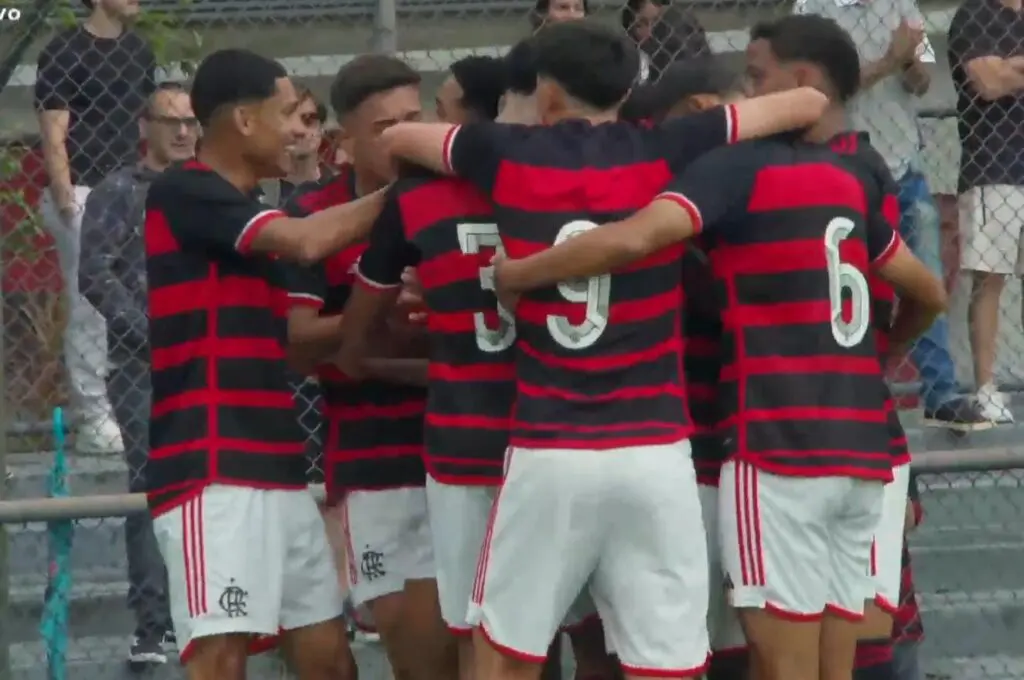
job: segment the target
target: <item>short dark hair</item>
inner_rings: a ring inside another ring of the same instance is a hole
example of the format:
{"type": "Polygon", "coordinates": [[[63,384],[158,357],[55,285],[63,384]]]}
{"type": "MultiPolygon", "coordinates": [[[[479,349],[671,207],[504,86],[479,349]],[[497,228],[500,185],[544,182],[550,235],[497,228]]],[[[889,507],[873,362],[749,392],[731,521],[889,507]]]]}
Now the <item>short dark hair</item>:
{"type": "Polygon", "coordinates": [[[651,28],[650,37],[640,46],[650,58],[650,79],[657,80],[668,66],[673,63],[710,55],[711,51],[704,28],[695,14],[687,8],[673,5],[667,8],[656,23],[651,28]]]}
{"type": "Polygon", "coordinates": [[[89,10],[93,10],[95,5],[94,0],[81,0],[82,4],[89,10]]]}
{"type": "Polygon", "coordinates": [[[450,68],[452,75],[462,89],[463,94],[461,102],[463,107],[482,120],[492,120],[497,117],[500,100],[506,88],[506,69],[502,59],[486,56],[469,56],[454,62],[450,68]]]}
{"type": "MultiPolygon", "coordinates": [[[[528,17],[531,25],[535,30],[544,24],[550,9],[551,0],[535,0],[535,3],[528,17]]],[[[583,0],[584,17],[590,15],[588,0],[583,0]]]]}
{"type": "Polygon", "coordinates": [[[537,33],[534,40],[537,74],[558,83],[570,95],[587,105],[604,110],[610,109],[623,100],[632,86],[639,70],[639,55],[635,46],[619,31],[587,19],[577,21],[557,23],[546,27],[537,33]]]}
{"type": "Polygon", "coordinates": [[[659,115],[659,93],[655,84],[651,83],[642,83],[634,87],[620,109],[619,116],[620,120],[635,123],[644,123],[652,121],[659,115]]]}
{"type": "Polygon", "coordinates": [[[656,86],[658,106],[666,111],[685,98],[697,95],[712,95],[725,96],[742,92],[743,86],[741,74],[729,65],[724,57],[717,55],[711,55],[670,64],[661,77],[656,86]]]}
{"type": "Polygon", "coordinates": [[[506,55],[504,59],[506,71],[506,88],[510,93],[527,96],[535,93],[537,81],[536,53],[533,36],[517,42],[506,55]]]}
{"type": "Polygon", "coordinates": [[[365,54],[356,57],[340,68],[331,86],[330,93],[330,103],[337,116],[342,117],[356,110],[361,104],[374,95],[401,87],[421,84],[421,75],[405,62],[393,56],[384,54],[365,54]]]}
{"type": "Polygon", "coordinates": [[[191,94],[192,107],[200,124],[207,127],[215,113],[223,107],[265,100],[274,96],[278,79],[287,77],[287,72],[279,62],[246,49],[226,49],[213,52],[202,60],[195,74],[191,94]]]}
{"type": "Polygon", "coordinates": [[[761,40],[768,42],[775,57],[781,62],[808,62],[822,69],[841,102],[846,102],[858,91],[860,80],[860,62],[856,46],[850,35],[833,20],[819,15],[791,15],[769,22],[758,23],[750,31],[750,41],[761,40]]]}

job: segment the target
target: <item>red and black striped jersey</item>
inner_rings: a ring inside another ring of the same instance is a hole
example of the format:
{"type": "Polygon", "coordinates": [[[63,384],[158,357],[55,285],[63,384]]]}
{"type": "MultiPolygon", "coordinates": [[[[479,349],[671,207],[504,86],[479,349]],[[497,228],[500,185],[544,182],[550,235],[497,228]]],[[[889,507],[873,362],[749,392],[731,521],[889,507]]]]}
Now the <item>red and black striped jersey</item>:
{"type": "MultiPolygon", "coordinates": [[[[873,182],[877,187],[876,197],[880,199],[879,203],[870,209],[874,212],[870,218],[884,220],[894,232],[898,234],[900,219],[899,188],[892,176],[885,161],[871,144],[868,134],[864,132],[846,132],[836,136],[830,142],[831,148],[850,162],[852,170],[857,173],[865,183],[873,182]]],[[[875,263],[868,280],[872,307],[872,320],[876,335],[876,341],[883,365],[888,359],[896,296],[893,287],[874,272],[883,262],[875,263]]],[[[911,458],[907,438],[899,418],[899,414],[890,393],[887,400],[888,417],[891,434],[890,448],[894,466],[909,463],[911,458]]],[[[895,246],[888,251],[895,252],[895,246]]]]}
{"type": "MultiPolygon", "coordinates": [[[[690,434],[681,370],[679,312],[681,305],[680,244],[621,271],[523,294],[515,313],[517,394],[510,440],[513,447],[607,449],[675,442],[690,434]]],[[[501,241],[510,257],[525,257],[606,221],[619,219],[644,206],[669,180],[672,174],[709,149],[731,142],[735,131],[735,109],[724,107],[646,129],[620,122],[593,125],[580,119],[533,127],[479,123],[454,128],[446,144],[446,160],[455,173],[473,182],[493,200],[501,241]]]]}
{"type": "Polygon", "coordinates": [[[425,434],[425,461],[428,472],[439,481],[451,484],[496,484],[501,481],[504,457],[509,437],[509,421],[516,391],[513,352],[516,331],[507,314],[499,312],[494,290],[491,260],[500,241],[490,201],[466,180],[429,174],[425,171],[411,172],[391,186],[386,203],[372,233],[369,246],[358,262],[358,276],[366,285],[377,288],[400,286],[403,268],[416,265],[423,291],[430,342],[429,382],[425,434]]]}
{"type": "MultiPolygon", "coordinates": [[[[423,388],[374,380],[353,381],[332,364],[318,366],[317,374],[322,387],[326,434],[324,446],[325,484],[329,498],[333,499],[346,490],[370,490],[423,485],[425,478],[423,463],[423,421],[426,393],[423,388]]],[[[312,267],[292,267],[288,289],[292,304],[312,305],[323,315],[341,315],[354,283],[357,262],[367,245],[363,243],[349,247],[312,267]]],[[[354,200],[356,194],[352,166],[345,165],[337,175],[301,189],[289,201],[285,208],[289,215],[303,216],[354,200]]]]}
{"type": "Polygon", "coordinates": [[[699,484],[717,486],[720,472],[725,457],[719,430],[720,416],[717,385],[720,377],[722,324],[718,288],[705,253],[695,247],[690,247],[682,258],[683,272],[682,282],[684,302],[682,310],[683,370],[689,411],[694,430],[691,435],[692,455],[699,484]]]}
{"type": "Polygon", "coordinates": [[[889,225],[869,218],[873,186],[867,186],[831,149],[779,137],[715,150],[692,165],[662,196],[676,201],[691,214],[708,247],[713,271],[723,287],[723,361],[719,391],[723,412],[723,442],[728,453],[774,474],[801,476],[847,476],[888,481],[892,479],[885,387],[872,326],[868,276],[870,263],[886,257],[898,240],[889,225]]]}
{"type": "Polygon", "coordinates": [[[286,303],[283,266],[273,258],[250,252],[251,244],[261,228],[284,215],[245,195],[216,172],[195,160],[167,170],[152,183],[147,198],[144,230],[148,284],[153,402],[150,424],[150,452],[146,475],[148,501],[153,514],[169,510],[213,483],[269,489],[300,489],[306,487],[305,437],[294,416],[294,402],[287,378],[284,345],[286,303]]]}

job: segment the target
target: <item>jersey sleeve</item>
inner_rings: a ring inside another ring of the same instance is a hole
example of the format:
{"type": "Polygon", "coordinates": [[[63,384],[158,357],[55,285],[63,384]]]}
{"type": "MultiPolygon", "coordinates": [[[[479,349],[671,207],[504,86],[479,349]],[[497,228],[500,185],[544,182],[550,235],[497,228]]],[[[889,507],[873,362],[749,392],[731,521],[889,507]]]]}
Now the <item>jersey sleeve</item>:
{"type": "Polygon", "coordinates": [[[213,172],[183,171],[167,177],[168,182],[155,182],[147,198],[147,210],[156,210],[164,215],[170,231],[183,248],[192,250],[249,253],[253,242],[260,231],[273,221],[286,216],[282,211],[268,208],[257,200],[243,194],[213,172]]]}
{"type": "Polygon", "coordinates": [[[391,288],[401,285],[403,269],[418,264],[420,257],[419,249],[406,239],[401,207],[399,202],[402,192],[409,187],[409,183],[400,179],[388,191],[385,203],[378,218],[373,227],[368,246],[359,259],[357,266],[357,275],[360,281],[372,288],[391,288]]]}
{"type": "Polygon", "coordinates": [[[321,262],[308,265],[279,261],[283,269],[284,282],[288,297],[291,305],[312,307],[319,310],[323,308],[328,286],[325,265],[321,262]]]}
{"type": "Polygon", "coordinates": [[[901,242],[899,231],[901,215],[898,198],[899,188],[881,157],[876,154],[874,174],[877,180],[877,186],[869,188],[869,196],[873,193],[868,210],[867,223],[867,242],[869,259],[873,267],[882,267],[896,251],[901,242]]]}
{"type": "Polygon", "coordinates": [[[731,218],[744,210],[756,177],[755,162],[755,150],[745,145],[717,149],[699,159],[674,179],[657,198],[675,201],[689,213],[696,233],[719,229],[731,218]]]}
{"type": "Polygon", "coordinates": [[[736,110],[733,105],[725,105],[698,113],[679,117],[665,122],[653,129],[650,138],[654,145],[653,154],[666,159],[673,174],[679,174],[698,158],[718,147],[734,143],[738,134],[736,110]]]}
{"type": "Polygon", "coordinates": [[[445,165],[450,172],[471,182],[483,191],[489,194],[493,189],[502,159],[506,157],[511,146],[522,134],[522,126],[498,123],[488,121],[458,125],[452,128],[445,141],[444,150],[445,165]]]}

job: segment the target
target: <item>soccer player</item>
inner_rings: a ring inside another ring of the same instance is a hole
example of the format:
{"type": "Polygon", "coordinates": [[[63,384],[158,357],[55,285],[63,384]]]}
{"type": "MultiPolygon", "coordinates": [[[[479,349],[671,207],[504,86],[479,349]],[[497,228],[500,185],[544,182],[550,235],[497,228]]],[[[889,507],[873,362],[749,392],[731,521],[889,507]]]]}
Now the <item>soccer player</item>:
{"type": "MultiPolygon", "coordinates": [[[[910,457],[905,434],[890,396],[886,401],[891,431],[891,449],[894,481],[886,485],[881,516],[872,547],[872,567],[874,571],[876,596],[866,604],[865,618],[859,633],[859,646],[868,645],[876,649],[891,644],[892,617],[899,603],[900,570],[910,457]]],[[[839,40],[841,29],[830,20],[817,16],[784,18],[772,23],[762,24],[753,28],[747,54],[749,80],[754,94],[763,94],[795,87],[800,81],[800,69],[805,60],[800,45],[807,35],[815,33],[833,34],[839,40]]],[[[824,138],[834,151],[845,157],[865,182],[875,185],[881,193],[880,217],[897,230],[899,222],[898,187],[881,155],[872,147],[866,133],[850,133],[845,128],[845,122],[837,117],[830,117],[818,124],[817,134],[824,138]]],[[[934,317],[934,311],[927,302],[905,295],[900,298],[899,319],[893,320],[895,293],[887,281],[873,273],[868,279],[873,309],[872,318],[880,357],[884,363],[893,354],[890,339],[894,324],[904,329],[900,336],[905,345],[927,330],[934,317]]],[[[891,674],[887,661],[880,659],[871,668],[861,667],[857,671],[864,677],[886,678],[891,674]]],[[[897,347],[894,352],[898,355],[906,348],[897,347]]]]}
{"type": "MultiPolygon", "coordinates": [[[[453,650],[438,613],[433,549],[424,488],[423,423],[426,395],[422,386],[389,381],[390,374],[357,382],[329,361],[340,346],[345,318],[342,312],[353,287],[356,264],[367,244],[360,241],[315,267],[293,268],[290,296],[293,306],[289,315],[289,343],[298,367],[307,371],[314,368],[322,386],[327,433],[324,458],[328,503],[343,503],[342,517],[348,542],[344,567],[355,607],[368,607],[397,676],[403,680],[418,671],[438,674],[447,663],[454,669],[453,650]]],[[[337,173],[295,196],[285,208],[291,215],[309,215],[347,203],[387,185],[392,171],[378,141],[380,132],[391,124],[420,118],[419,74],[401,60],[387,55],[362,55],[341,68],[331,88],[331,103],[342,129],[342,140],[351,161],[337,173]]],[[[394,344],[392,333],[376,334],[376,346],[394,344]]]]}
{"type": "MultiPolygon", "coordinates": [[[[892,478],[886,396],[871,323],[868,283],[869,263],[900,292],[927,304],[931,317],[942,309],[946,298],[940,282],[902,245],[890,224],[880,217],[881,191],[827,147],[782,137],[711,152],[691,166],[667,191],[632,218],[600,227],[526,259],[501,262],[495,270],[499,288],[515,293],[628,268],[703,230],[724,309],[722,317],[728,354],[721,373],[719,400],[726,413],[724,439],[728,460],[723,468],[719,504],[722,551],[732,604],[739,609],[761,680],[850,677],[857,629],[846,619],[860,619],[865,601],[875,593],[868,575],[871,542],[882,507],[883,484],[892,478]]],[[[803,84],[816,85],[835,102],[806,138],[827,137],[842,114],[841,103],[856,90],[860,70],[855,49],[838,26],[807,24],[787,47],[797,52],[803,84]]],[[[920,330],[913,317],[892,329],[893,342],[901,342],[920,330]]]]}
{"type": "Polygon", "coordinates": [[[147,194],[145,226],[153,399],[150,427],[151,454],[147,469],[147,494],[157,540],[168,571],[171,615],[189,678],[235,680],[244,679],[248,640],[283,632],[284,647],[295,672],[303,679],[355,678],[354,662],[346,642],[337,577],[317,507],[307,490],[303,434],[297,424],[285,366],[283,303],[279,258],[310,264],[365,236],[380,208],[380,193],[305,219],[292,219],[252,198],[259,179],[284,176],[287,148],[301,136],[296,91],[280,64],[245,50],[222,50],[207,56],[197,71],[191,93],[192,108],[205,133],[198,159],[169,169],[154,181],[147,194]]]}
{"type": "MultiPolygon", "coordinates": [[[[677,252],[656,256],[623,275],[604,276],[539,292],[517,310],[517,396],[504,481],[481,558],[470,621],[479,625],[476,650],[478,674],[486,678],[533,677],[549,641],[572,602],[588,582],[609,638],[628,675],[692,676],[704,673],[708,653],[706,628],[707,568],[704,541],[694,545],[693,534],[703,532],[690,452],[678,357],[679,282],[677,252]]],[[[431,168],[465,177],[492,197],[503,246],[513,254],[528,254],[596,226],[595,222],[622,217],[647,202],[678,171],[703,152],[746,135],[762,134],[814,122],[825,98],[809,90],[726,107],[647,130],[614,121],[637,72],[637,52],[620,34],[583,20],[546,28],[536,36],[537,104],[543,126],[405,124],[385,133],[395,154],[431,168]]]]}

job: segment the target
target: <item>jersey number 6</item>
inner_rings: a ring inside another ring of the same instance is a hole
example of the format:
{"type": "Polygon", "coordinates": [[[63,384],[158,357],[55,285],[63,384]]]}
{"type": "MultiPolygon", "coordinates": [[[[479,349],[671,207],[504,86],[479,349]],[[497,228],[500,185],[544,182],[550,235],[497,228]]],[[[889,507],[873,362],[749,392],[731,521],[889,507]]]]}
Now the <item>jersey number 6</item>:
{"type": "Polygon", "coordinates": [[[846,348],[851,348],[861,343],[869,329],[871,308],[869,285],[863,273],[854,266],[841,261],[840,244],[851,235],[855,227],[854,222],[848,218],[838,217],[831,220],[827,225],[824,238],[824,245],[826,257],[831,312],[830,323],[833,336],[839,346],[846,348]],[[848,291],[851,303],[852,313],[848,321],[843,319],[843,305],[844,291],[848,291]]]}

